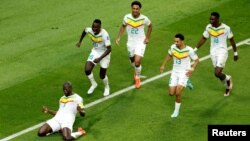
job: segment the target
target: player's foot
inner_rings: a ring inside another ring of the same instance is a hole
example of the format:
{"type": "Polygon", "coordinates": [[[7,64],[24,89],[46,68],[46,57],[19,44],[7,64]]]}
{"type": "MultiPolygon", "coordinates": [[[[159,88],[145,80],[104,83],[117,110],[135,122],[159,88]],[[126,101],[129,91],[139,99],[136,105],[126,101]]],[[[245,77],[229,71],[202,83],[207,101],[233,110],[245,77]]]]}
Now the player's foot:
{"type": "Polygon", "coordinates": [[[92,94],[95,89],[97,86],[97,84],[95,83],[93,84],[92,84],[87,93],[90,94],[92,94]]]}
{"type": "Polygon", "coordinates": [[[78,132],[79,132],[83,135],[87,134],[86,133],[86,131],[80,127],[78,128],[78,132]]]}
{"type": "Polygon", "coordinates": [[[135,86],[138,90],[139,89],[141,85],[140,78],[141,77],[136,77],[135,80],[135,86]]]}
{"type": "Polygon", "coordinates": [[[103,94],[104,96],[108,96],[110,94],[110,90],[109,86],[106,86],[104,89],[104,93],[103,94]]]}
{"type": "Polygon", "coordinates": [[[224,95],[225,96],[229,96],[231,91],[232,91],[233,84],[232,79],[231,75],[230,77],[229,75],[229,80],[227,82],[227,86],[226,91],[224,95]]]}
{"type": "Polygon", "coordinates": [[[171,116],[173,118],[177,117],[179,114],[179,112],[174,111],[171,116]]]}
{"type": "Polygon", "coordinates": [[[192,84],[190,79],[189,78],[187,82],[187,86],[190,90],[194,89],[193,85],[192,84]]]}

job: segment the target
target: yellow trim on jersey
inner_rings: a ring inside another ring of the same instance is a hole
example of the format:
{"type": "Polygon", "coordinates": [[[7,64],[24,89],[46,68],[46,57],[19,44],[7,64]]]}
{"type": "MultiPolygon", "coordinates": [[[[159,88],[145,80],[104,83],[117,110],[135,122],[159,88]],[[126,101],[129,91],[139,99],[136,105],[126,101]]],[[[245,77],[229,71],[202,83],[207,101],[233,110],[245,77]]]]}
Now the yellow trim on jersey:
{"type": "Polygon", "coordinates": [[[189,56],[189,51],[188,50],[186,51],[181,52],[177,50],[174,49],[172,52],[173,56],[179,59],[185,58],[189,56]]]}
{"type": "Polygon", "coordinates": [[[103,39],[101,35],[97,36],[94,35],[90,33],[88,33],[88,35],[92,41],[98,43],[103,41],[103,39]]]}
{"type": "Polygon", "coordinates": [[[81,103],[77,105],[82,109],[86,107],[82,104],[84,103],[81,103]]]}
{"type": "Polygon", "coordinates": [[[75,99],[71,98],[64,97],[60,99],[60,102],[63,103],[73,102],[74,100],[75,99]]]}
{"type": "Polygon", "coordinates": [[[130,18],[126,18],[128,19],[127,24],[135,28],[139,27],[143,25],[144,25],[144,17],[143,19],[135,20],[134,20],[130,18]]]}
{"type": "Polygon", "coordinates": [[[209,27],[208,32],[209,34],[214,37],[217,37],[223,34],[224,34],[225,30],[225,28],[216,29],[210,28],[209,27]]]}

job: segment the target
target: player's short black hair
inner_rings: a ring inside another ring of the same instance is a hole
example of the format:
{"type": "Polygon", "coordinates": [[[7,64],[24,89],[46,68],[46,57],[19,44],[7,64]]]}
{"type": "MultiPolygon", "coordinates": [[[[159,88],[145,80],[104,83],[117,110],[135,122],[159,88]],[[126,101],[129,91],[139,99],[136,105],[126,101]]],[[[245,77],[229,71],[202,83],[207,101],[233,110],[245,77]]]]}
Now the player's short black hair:
{"type": "Polygon", "coordinates": [[[181,33],[179,33],[175,35],[175,38],[178,38],[182,40],[183,42],[184,38],[184,34],[183,36],[181,33]]]}
{"type": "Polygon", "coordinates": [[[217,12],[213,12],[212,11],[211,16],[215,16],[218,20],[220,18],[220,14],[217,12]]]}
{"type": "Polygon", "coordinates": [[[138,5],[141,9],[142,5],[139,1],[134,1],[131,3],[131,7],[133,7],[133,5],[138,5]]]}
{"type": "Polygon", "coordinates": [[[97,23],[101,25],[101,20],[99,19],[95,19],[93,23],[97,23]]]}
{"type": "Polygon", "coordinates": [[[72,88],[72,83],[70,81],[66,81],[65,83],[64,81],[63,87],[69,86],[68,87],[72,88]]]}

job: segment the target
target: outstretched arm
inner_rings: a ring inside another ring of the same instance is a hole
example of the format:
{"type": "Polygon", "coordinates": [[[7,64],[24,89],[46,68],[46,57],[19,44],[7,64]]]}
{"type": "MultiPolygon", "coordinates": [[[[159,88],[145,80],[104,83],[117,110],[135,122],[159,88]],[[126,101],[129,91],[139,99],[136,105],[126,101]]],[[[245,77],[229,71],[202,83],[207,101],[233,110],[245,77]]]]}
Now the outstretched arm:
{"type": "Polygon", "coordinates": [[[79,49],[80,46],[82,41],[86,34],[85,30],[84,29],[82,33],[79,41],[76,45],[79,49]]]}
{"type": "Polygon", "coordinates": [[[234,61],[237,61],[238,59],[238,55],[235,41],[233,37],[231,38],[230,39],[230,43],[233,49],[234,53],[234,61]]]}
{"type": "Polygon", "coordinates": [[[43,106],[42,112],[51,114],[52,115],[56,115],[57,111],[54,111],[49,109],[45,106],[43,106]]]}
{"type": "Polygon", "coordinates": [[[164,73],[163,72],[165,68],[166,63],[172,58],[172,56],[168,54],[167,54],[163,61],[163,62],[160,68],[160,73],[164,73]]]}
{"type": "Polygon", "coordinates": [[[203,35],[202,37],[198,43],[197,44],[195,48],[194,47],[194,51],[196,51],[206,42],[207,38],[206,39],[203,35]]]}
{"type": "Polygon", "coordinates": [[[119,31],[118,35],[116,39],[116,44],[119,45],[119,42],[121,37],[125,30],[126,26],[127,25],[122,24],[119,31]]]}
{"type": "Polygon", "coordinates": [[[148,28],[145,40],[144,39],[144,44],[146,44],[150,41],[149,40],[152,30],[153,26],[152,28],[152,23],[150,23],[150,26],[149,24],[148,28]]]}

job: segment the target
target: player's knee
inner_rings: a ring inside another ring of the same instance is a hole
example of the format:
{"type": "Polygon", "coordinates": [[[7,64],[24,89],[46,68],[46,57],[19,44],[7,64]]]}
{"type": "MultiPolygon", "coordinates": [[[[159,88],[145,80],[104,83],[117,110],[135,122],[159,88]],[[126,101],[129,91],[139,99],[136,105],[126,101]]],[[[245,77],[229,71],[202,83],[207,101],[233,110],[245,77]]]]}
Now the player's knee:
{"type": "Polygon", "coordinates": [[[141,63],[140,65],[140,62],[135,62],[135,66],[138,67],[140,67],[141,63]]]}
{"type": "Polygon", "coordinates": [[[221,75],[221,73],[216,71],[215,71],[214,75],[219,78],[221,75]]]}
{"type": "Polygon", "coordinates": [[[65,135],[63,135],[63,139],[66,141],[71,141],[72,139],[73,138],[65,135]]]}
{"type": "Polygon", "coordinates": [[[91,70],[87,69],[85,69],[85,73],[86,75],[90,75],[91,74],[91,70]]]}
{"type": "Polygon", "coordinates": [[[46,133],[40,131],[39,130],[37,135],[40,137],[42,137],[46,136],[46,133]]]}

